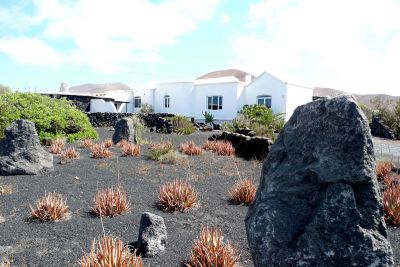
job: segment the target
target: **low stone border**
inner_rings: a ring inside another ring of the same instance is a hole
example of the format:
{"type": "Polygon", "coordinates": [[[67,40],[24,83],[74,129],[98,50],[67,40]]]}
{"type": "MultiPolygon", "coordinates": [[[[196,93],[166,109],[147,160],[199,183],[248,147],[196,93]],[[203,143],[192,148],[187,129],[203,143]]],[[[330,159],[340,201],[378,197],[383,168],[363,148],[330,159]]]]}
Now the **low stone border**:
{"type": "Polygon", "coordinates": [[[225,140],[231,142],[236,151],[236,155],[244,159],[249,160],[253,159],[262,160],[266,157],[269,152],[270,146],[273,144],[272,140],[265,137],[256,136],[252,137],[237,133],[227,132],[229,131],[225,131],[220,135],[214,135],[209,138],[210,141],[221,140],[225,140]]]}
{"type": "Polygon", "coordinates": [[[150,113],[146,114],[140,113],[106,113],[100,112],[98,113],[86,113],[93,127],[114,127],[118,120],[124,117],[128,117],[134,115],[138,115],[144,122],[146,127],[163,127],[160,125],[166,123],[161,119],[164,117],[171,117],[175,114],[161,113],[150,113]]]}

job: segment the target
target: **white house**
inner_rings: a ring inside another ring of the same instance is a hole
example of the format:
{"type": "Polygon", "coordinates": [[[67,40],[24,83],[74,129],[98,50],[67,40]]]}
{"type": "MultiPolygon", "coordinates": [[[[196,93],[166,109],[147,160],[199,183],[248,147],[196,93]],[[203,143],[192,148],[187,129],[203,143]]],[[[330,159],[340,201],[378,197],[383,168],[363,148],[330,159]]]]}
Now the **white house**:
{"type": "Polygon", "coordinates": [[[162,83],[146,88],[135,90],[124,87],[120,84],[108,84],[107,89],[101,88],[101,85],[90,85],[87,93],[83,87],[75,87],[74,91],[79,91],[80,94],[88,94],[97,98],[90,99],[90,112],[140,112],[142,105],[146,103],[154,107],[154,111],[158,113],[168,113],[179,114],[199,120],[203,120],[205,111],[213,113],[215,121],[233,120],[244,105],[260,104],[268,106],[276,113],[284,113],[287,121],[297,106],[312,101],[313,89],[285,82],[268,73],[264,72],[257,77],[242,71],[233,69],[228,69],[208,73],[192,81],[186,81],[162,83]]]}
{"type": "Polygon", "coordinates": [[[138,112],[142,103],[147,103],[153,106],[156,112],[179,114],[199,120],[204,119],[203,112],[211,112],[214,116],[215,120],[220,121],[231,120],[235,118],[244,105],[260,104],[268,106],[276,113],[284,113],[287,121],[296,107],[302,104],[312,101],[313,89],[311,88],[288,83],[277,78],[266,72],[256,77],[244,72],[237,70],[230,69],[228,70],[218,71],[209,73],[193,81],[163,83],[157,84],[154,88],[142,90],[134,91],[134,95],[135,103],[133,112],[138,112]]]}

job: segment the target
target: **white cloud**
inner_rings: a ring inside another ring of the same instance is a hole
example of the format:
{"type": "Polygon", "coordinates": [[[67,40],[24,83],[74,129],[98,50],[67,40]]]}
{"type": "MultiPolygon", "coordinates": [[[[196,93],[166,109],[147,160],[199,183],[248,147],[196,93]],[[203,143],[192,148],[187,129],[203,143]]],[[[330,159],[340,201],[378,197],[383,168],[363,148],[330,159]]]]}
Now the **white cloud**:
{"type": "Polygon", "coordinates": [[[57,65],[64,62],[65,58],[56,51],[40,40],[32,38],[0,38],[0,51],[1,51],[7,54],[15,61],[19,63],[26,64],[42,66],[48,66],[57,65]]]}
{"type": "MultiPolygon", "coordinates": [[[[106,72],[111,72],[123,69],[125,63],[135,61],[160,61],[159,49],[175,44],[180,36],[195,30],[198,23],[211,17],[220,0],[173,0],[163,1],[158,5],[146,0],[120,0],[116,1],[100,0],[80,0],[71,2],[58,0],[33,0],[36,8],[36,13],[29,18],[30,24],[43,28],[40,36],[34,36],[48,43],[63,41],[72,42],[73,47],[67,56],[63,50],[57,50],[61,57],[67,57],[66,63],[79,64],[88,64],[94,69],[106,72]]],[[[7,51],[3,49],[2,51],[8,54],[19,54],[10,47],[7,51]]]]}
{"type": "Polygon", "coordinates": [[[226,24],[230,22],[231,21],[231,17],[227,14],[226,13],[222,13],[220,18],[220,22],[223,24],[226,24]]]}
{"type": "Polygon", "coordinates": [[[324,86],[364,93],[369,92],[383,92],[400,95],[400,77],[396,72],[400,66],[400,8],[400,2],[395,0],[373,1],[364,1],[360,0],[348,1],[343,0],[329,1],[311,0],[307,1],[275,0],[265,0],[250,7],[249,12],[248,33],[238,37],[234,42],[233,47],[236,53],[235,65],[257,73],[266,70],[286,80],[313,86],[324,86]]]}

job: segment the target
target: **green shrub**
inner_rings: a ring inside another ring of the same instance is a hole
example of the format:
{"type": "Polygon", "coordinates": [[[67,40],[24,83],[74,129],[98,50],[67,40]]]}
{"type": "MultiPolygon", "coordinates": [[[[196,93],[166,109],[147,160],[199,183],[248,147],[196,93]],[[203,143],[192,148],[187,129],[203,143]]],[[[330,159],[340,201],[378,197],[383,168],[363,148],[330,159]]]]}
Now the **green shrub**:
{"type": "Polygon", "coordinates": [[[187,164],[188,160],[188,157],[185,155],[183,155],[173,150],[170,150],[169,152],[160,156],[158,160],[162,163],[167,164],[178,164],[182,165],[187,164]]]}
{"type": "Polygon", "coordinates": [[[154,113],[154,109],[153,106],[147,103],[143,103],[140,111],[142,113],[154,113]]]}
{"type": "Polygon", "coordinates": [[[16,93],[0,94],[0,138],[4,135],[5,128],[16,119],[24,119],[34,122],[37,131],[40,138],[59,138],[66,137],[69,143],[79,139],[98,139],[98,134],[91,125],[87,116],[73,105],[70,101],[63,99],[54,99],[35,93],[16,93]]]}
{"type": "Polygon", "coordinates": [[[252,130],[256,133],[257,136],[262,136],[270,138],[274,138],[274,130],[270,125],[266,125],[255,122],[254,122],[243,114],[239,114],[236,118],[229,123],[225,123],[222,125],[222,129],[226,131],[235,132],[240,128],[248,128],[252,130]]]}
{"type": "Polygon", "coordinates": [[[284,118],[281,113],[276,114],[275,115],[271,109],[263,105],[245,105],[242,110],[236,118],[229,123],[224,123],[222,127],[224,130],[234,132],[240,128],[249,128],[255,132],[259,136],[263,136],[271,138],[274,138],[274,132],[280,132],[283,128],[285,123],[284,118]]]}
{"type": "Polygon", "coordinates": [[[168,142],[162,142],[160,143],[153,143],[149,145],[149,151],[147,156],[151,159],[153,160],[157,160],[158,162],[162,156],[168,154],[171,150],[172,152],[172,143],[168,142]]]}
{"type": "Polygon", "coordinates": [[[400,135],[400,98],[399,100],[395,102],[391,100],[384,101],[378,98],[374,98],[376,99],[371,100],[371,102],[374,106],[376,110],[374,111],[374,115],[378,116],[388,125],[390,129],[394,131],[396,135],[400,135]]]}
{"type": "Polygon", "coordinates": [[[368,106],[364,105],[366,104],[358,103],[359,106],[367,118],[370,123],[372,122],[373,113],[374,113],[372,109],[371,110],[368,106]]]}
{"type": "Polygon", "coordinates": [[[208,123],[213,123],[214,119],[214,115],[210,112],[204,111],[206,112],[202,112],[203,115],[205,119],[205,123],[207,124],[208,123]]]}
{"type": "Polygon", "coordinates": [[[176,116],[166,118],[169,119],[171,121],[174,128],[174,131],[177,133],[187,135],[194,133],[196,130],[196,129],[190,120],[185,117],[180,115],[176,115],[176,116]]]}
{"type": "Polygon", "coordinates": [[[251,120],[253,123],[257,123],[263,125],[267,125],[271,127],[274,131],[278,132],[282,130],[284,125],[284,120],[283,113],[280,113],[274,114],[271,108],[269,108],[263,105],[246,105],[243,109],[242,114],[251,120]]]}

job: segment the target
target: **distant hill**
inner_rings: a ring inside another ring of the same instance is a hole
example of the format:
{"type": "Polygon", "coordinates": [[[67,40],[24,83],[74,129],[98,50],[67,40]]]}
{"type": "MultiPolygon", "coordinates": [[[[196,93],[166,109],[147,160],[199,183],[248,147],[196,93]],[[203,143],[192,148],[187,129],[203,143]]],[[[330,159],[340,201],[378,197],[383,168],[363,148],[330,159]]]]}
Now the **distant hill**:
{"type": "Polygon", "coordinates": [[[385,102],[388,100],[392,100],[394,102],[400,100],[400,96],[394,96],[383,94],[365,94],[367,95],[354,94],[347,92],[341,91],[336,89],[328,88],[315,87],[314,90],[313,95],[321,97],[332,96],[330,97],[335,96],[343,94],[351,94],[355,97],[358,102],[363,104],[371,108],[373,108],[371,101],[373,99],[378,98],[385,102]]]}
{"type": "Polygon", "coordinates": [[[245,82],[246,80],[246,76],[249,75],[251,76],[251,80],[254,80],[256,77],[253,75],[243,71],[235,69],[226,69],[224,70],[220,70],[211,72],[201,76],[196,79],[198,80],[202,79],[217,78],[233,76],[240,81],[245,82]]]}
{"type": "Polygon", "coordinates": [[[131,89],[128,85],[121,83],[114,83],[96,84],[92,84],[88,83],[90,84],[86,84],[75,86],[73,86],[68,89],[68,92],[75,93],[101,93],[109,91],[120,90],[131,90],[131,89]]]}

